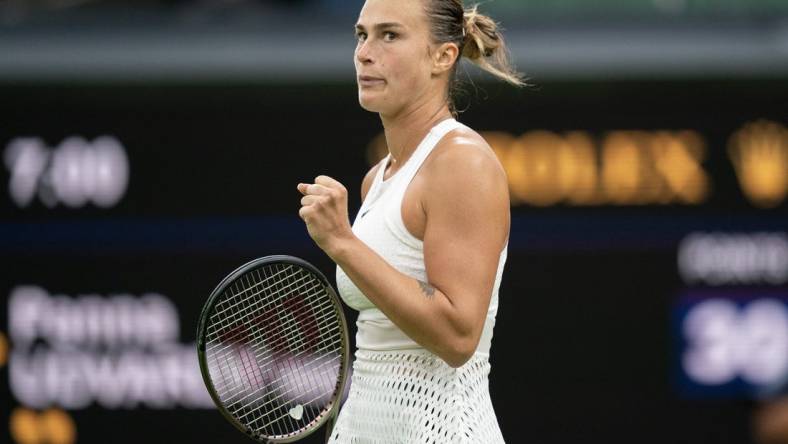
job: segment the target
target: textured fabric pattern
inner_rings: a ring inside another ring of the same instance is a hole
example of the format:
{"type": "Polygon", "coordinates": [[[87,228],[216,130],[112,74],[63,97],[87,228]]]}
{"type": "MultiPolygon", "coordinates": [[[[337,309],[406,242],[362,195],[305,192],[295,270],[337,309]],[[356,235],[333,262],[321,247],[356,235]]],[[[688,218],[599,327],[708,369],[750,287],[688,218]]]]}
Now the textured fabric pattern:
{"type": "Polygon", "coordinates": [[[349,396],[340,413],[329,441],[330,444],[403,444],[407,443],[462,444],[496,444],[504,442],[489,395],[488,378],[490,366],[486,356],[477,354],[461,367],[455,369],[427,350],[381,352],[358,349],[354,363],[349,396]]]}

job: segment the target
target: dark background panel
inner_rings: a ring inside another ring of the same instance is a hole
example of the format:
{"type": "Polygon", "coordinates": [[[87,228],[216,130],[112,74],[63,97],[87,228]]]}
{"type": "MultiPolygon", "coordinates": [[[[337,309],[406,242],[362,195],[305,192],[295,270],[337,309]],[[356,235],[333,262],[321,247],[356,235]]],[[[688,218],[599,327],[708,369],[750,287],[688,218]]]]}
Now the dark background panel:
{"type": "MultiPolygon", "coordinates": [[[[475,129],[505,131],[518,135],[537,128],[553,131],[586,130],[599,139],[612,130],[697,130],[709,143],[705,168],[715,185],[707,201],[698,205],[514,207],[509,255],[500,292],[500,304],[492,349],[491,395],[506,442],[705,443],[752,443],[751,417],[759,402],[746,396],[690,399],[681,395],[670,375],[674,354],[671,315],[676,298],[686,287],[677,270],[678,243],[692,231],[785,232],[788,206],[756,210],[741,192],[726,152],[728,137],[745,123],[764,118],[788,124],[788,85],[783,81],[747,79],[743,80],[668,81],[548,82],[520,91],[483,83],[470,98],[471,106],[461,119],[475,129]]],[[[18,285],[37,285],[52,293],[68,295],[159,292],[172,300],[179,311],[181,344],[191,343],[202,302],[224,275],[251,258],[271,254],[293,254],[314,263],[333,281],[334,265],[311,241],[297,215],[299,197],[295,184],[328,173],[349,186],[351,218],[359,204],[358,187],[368,167],[367,146],[381,131],[378,117],[359,109],[352,84],[279,85],[154,84],[120,85],[25,84],[1,86],[0,148],[18,136],[42,137],[50,148],[74,134],[90,140],[106,133],[118,137],[128,152],[131,173],[128,192],[116,207],[48,208],[37,200],[28,208],[15,208],[8,195],[8,169],[0,169],[0,294],[8,295],[18,285]]],[[[80,442],[247,442],[215,410],[141,409],[113,411],[96,406],[68,411],[76,425],[80,442]]],[[[8,388],[8,365],[0,368],[2,412],[23,408],[8,388]]],[[[8,332],[7,296],[0,305],[0,332],[8,332]]],[[[346,309],[353,333],[356,313],[346,309]]]]}
{"type": "MultiPolygon", "coordinates": [[[[323,173],[336,177],[351,189],[351,204],[357,207],[360,182],[368,167],[367,148],[382,129],[378,117],[359,108],[354,86],[345,84],[281,85],[122,85],[72,85],[52,86],[22,85],[0,89],[3,102],[0,142],[5,146],[16,137],[40,136],[51,149],[73,134],[91,141],[102,135],[112,135],[122,143],[128,153],[131,173],[127,194],[114,209],[113,215],[172,217],[295,214],[299,205],[295,185],[323,173]]],[[[788,121],[788,87],[784,81],[753,79],[749,81],[714,81],[546,82],[518,91],[504,85],[482,84],[467,87],[469,96],[458,101],[469,106],[461,121],[480,131],[505,131],[517,136],[532,130],[548,130],[560,133],[576,130],[588,131],[597,142],[613,130],[696,130],[707,142],[704,166],[713,180],[706,206],[726,210],[748,210],[753,208],[741,193],[727,150],[729,137],[748,122],[765,119],[780,123],[788,121]]],[[[5,193],[0,210],[5,217],[14,220],[48,218],[55,214],[68,217],[107,214],[88,205],[76,211],[49,210],[38,200],[20,212],[5,193]]],[[[0,174],[1,181],[8,182],[8,168],[0,174]]]]}

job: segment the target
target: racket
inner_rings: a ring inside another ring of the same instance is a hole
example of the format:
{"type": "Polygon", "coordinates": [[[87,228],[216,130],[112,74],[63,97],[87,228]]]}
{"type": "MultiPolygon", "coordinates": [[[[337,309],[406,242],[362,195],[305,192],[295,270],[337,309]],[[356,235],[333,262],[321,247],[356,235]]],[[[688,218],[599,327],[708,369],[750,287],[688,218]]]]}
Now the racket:
{"type": "Polygon", "coordinates": [[[210,295],[201,312],[197,336],[198,357],[203,380],[218,409],[233,425],[256,441],[266,443],[290,443],[308,436],[327,422],[326,439],[330,436],[338,412],[349,363],[348,329],[340,301],[325,277],[312,265],[301,259],[289,256],[267,256],[252,261],[242,266],[223,279],[210,295]]]}

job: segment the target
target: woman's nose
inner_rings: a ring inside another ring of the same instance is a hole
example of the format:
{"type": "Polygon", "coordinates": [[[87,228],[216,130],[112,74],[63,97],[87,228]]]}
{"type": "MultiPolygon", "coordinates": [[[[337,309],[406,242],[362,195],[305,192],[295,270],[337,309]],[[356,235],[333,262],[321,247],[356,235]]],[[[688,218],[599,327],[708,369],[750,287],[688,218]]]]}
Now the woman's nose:
{"type": "Polygon", "coordinates": [[[370,52],[367,41],[360,43],[356,51],[356,57],[359,62],[364,63],[368,63],[372,61],[370,54],[370,52]]]}

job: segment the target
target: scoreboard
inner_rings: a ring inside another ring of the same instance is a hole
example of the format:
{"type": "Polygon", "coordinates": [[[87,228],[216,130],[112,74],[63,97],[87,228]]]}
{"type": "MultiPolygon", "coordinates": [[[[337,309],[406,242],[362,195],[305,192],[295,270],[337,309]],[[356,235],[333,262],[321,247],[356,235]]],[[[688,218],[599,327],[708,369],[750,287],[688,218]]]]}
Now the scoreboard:
{"type": "MultiPolygon", "coordinates": [[[[471,106],[459,119],[484,134],[506,170],[512,199],[512,230],[492,351],[491,396],[507,442],[604,442],[609,443],[750,442],[750,415],[756,400],[777,399],[788,389],[788,81],[755,79],[707,81],[548,83],[520,91],[483,83],[459,104],[471,106]]],[[[0,294],[0,422],[9,425],[0,440],[17,443],[248,442],[216,413],[200,379],[194,342],[198,312],[211,290],[225,274],[251,258],[272,254],[303,256],[331,277],[335,266],[310,240],[297,214],[300,198],[295,185],[326,173],[350,189],[350,218],[360,208],[360,179],[386,151],[379,118],[360,109],[354,84],[132,84],[0,84],[0,151],[0,294]]],[[[352,331],[357,316],[347,309],[352,331]]]]}

